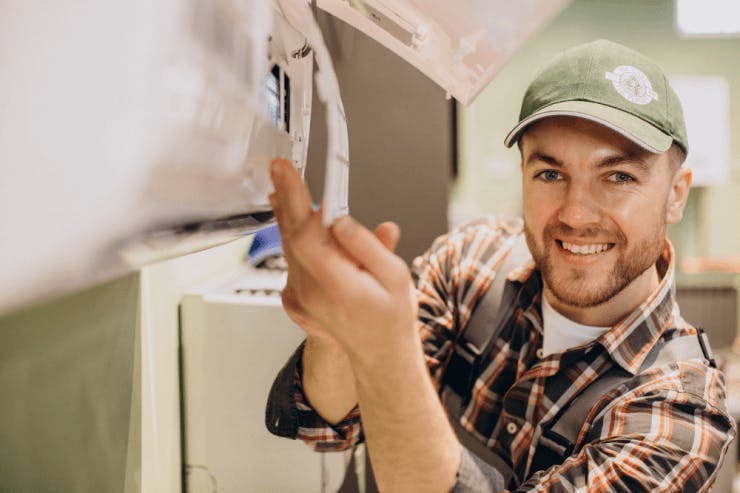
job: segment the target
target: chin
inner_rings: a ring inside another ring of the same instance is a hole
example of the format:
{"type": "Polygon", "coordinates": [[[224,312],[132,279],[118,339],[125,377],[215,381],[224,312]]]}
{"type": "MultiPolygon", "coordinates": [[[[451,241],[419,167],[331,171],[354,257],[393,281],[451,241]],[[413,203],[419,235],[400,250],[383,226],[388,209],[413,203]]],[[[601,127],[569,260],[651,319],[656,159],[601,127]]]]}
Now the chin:
{"type": "Polygon", "coordinates": [[[583,308],[597,306],[607,301],[618,294],[629,282],[623,283],[615,283],[616,279],[612,272],[596,272],[592,270],[588,272],[582,270],[568,275],[559,275],[546,268],[540,270],[544,281],[556,299],[562,303],[572,306],[583,308]]]}
{"type": "Polygon", "coordinates": [[[550,282],[544,279],[555,298],[560,302],[574,307],[585,308],[594,307],[602,304],[618,294],[622,290],[602,283],[581,283],[577,284],[566,282],[550,282]]]}

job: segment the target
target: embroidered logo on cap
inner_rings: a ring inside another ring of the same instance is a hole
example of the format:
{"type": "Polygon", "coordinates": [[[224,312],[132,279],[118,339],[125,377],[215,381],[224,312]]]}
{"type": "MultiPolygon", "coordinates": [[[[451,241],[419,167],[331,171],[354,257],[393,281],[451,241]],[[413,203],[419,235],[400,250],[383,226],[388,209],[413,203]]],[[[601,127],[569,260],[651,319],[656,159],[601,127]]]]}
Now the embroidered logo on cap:
{"type": "Polygon", "coordinates": [[[611,72],[606,72],[604,77],[612,81],[614,87],[620,95],[629,101],[636,104],[645,105],[654,100],[658,100],[658,95],[652,88],[650,81],[644,73],[635,67],[629,66],[618,66],[611,72]]]}

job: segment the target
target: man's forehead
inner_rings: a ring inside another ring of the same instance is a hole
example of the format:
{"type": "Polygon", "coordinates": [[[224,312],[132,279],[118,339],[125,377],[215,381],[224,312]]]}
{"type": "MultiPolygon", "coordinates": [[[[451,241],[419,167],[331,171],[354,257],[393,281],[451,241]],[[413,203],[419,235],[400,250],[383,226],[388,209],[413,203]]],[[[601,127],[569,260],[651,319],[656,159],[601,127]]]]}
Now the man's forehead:
{"type": "Polygon", "coordinates": [[[577,146],[581,148],[586,148],[593,153],[605,156],[611,154],[629,155],[635,158],[646,160],[660,156],[660,154],[651,153],[622,135],[604,125],[584,119],[573,117],[559,116],[544,119],[530,125],[522,135],[520,145],[523,155],[535,152],[558,152],[577,146]]]}

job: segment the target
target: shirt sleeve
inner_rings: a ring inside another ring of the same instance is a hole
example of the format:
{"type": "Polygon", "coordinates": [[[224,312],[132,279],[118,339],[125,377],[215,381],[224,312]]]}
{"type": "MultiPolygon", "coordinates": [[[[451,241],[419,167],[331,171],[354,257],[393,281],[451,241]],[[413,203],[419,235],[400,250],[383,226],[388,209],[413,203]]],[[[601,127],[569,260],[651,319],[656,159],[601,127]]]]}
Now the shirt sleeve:
{"type": "MultiPolygon", "coordinates": [[[[570,457],[561,464],[535,474],[516,491],[523,492],[619,491],[628,492],[678,491],[693,492],[707,492],[714,481],[719,465],[736,433],[736,425],[722,407],[723,400],[715,402],[706,396],[682,389],[665,390],[670,384],[662,390],[655,388],[637,395],[629,394],[616,399],[590,429],[586,444],[577,454],[570,457]]],[[[711,368],[706,374],[708,379],[721,379],[721,373],[711,368]]],[[[709,393],[717,389],[708,388],[709,393]]]]}
{"type": "Polygon", "coordinates": [[[279,373],[273,384],[268,397],[265,420],[268,430],[275,435],[292,439],[300,439],[318,451],[340,451],[350,448],[363,439],[361,431],[359,408],[355,406],[338,424],[332,426],[311,408],[306,399],[302,387],[302,358],[305,345],[305,340],[296,350],[279,373]]]}
{"type": "Polygon", "coordinates": [[[501,473],[464,447],[462,447],[462,451],[461,464],[457,474],[456,481],[451,493],[499,493],[505,491],[505,486],[504,479],[501,473]]]}

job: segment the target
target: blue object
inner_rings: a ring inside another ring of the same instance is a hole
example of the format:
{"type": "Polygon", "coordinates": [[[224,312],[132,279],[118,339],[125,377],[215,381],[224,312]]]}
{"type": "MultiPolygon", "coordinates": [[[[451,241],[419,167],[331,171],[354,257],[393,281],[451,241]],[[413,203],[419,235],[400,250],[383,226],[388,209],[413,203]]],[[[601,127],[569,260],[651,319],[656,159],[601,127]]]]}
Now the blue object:
{"type": "Polygon", "coordinates": [[[262,229],[255,233],[254,238],[247,255],[247,260],[251,265],[255,266],[259,264],[269,257],[277,256],[283,254],[281,239],[277,224],[273,224],[262,229]]]}

